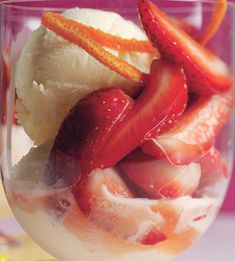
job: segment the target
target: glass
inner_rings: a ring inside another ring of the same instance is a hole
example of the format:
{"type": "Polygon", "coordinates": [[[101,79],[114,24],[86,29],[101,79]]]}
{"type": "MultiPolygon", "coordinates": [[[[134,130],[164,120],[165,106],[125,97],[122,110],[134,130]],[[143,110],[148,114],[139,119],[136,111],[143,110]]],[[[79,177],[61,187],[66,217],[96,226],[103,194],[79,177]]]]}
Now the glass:
{"type": "MultiPolygon", "coordinates": [[[[138,28],[122,19],[129,19],[140,27],[141,23],[136,8],[136,1],[115,1],[76,0],[72,1],[15,1],[1,5],[1,109],[2,113],[1,138],[1,171],[6,194],[14,215],[25,230],[40,246],[61,261],[90,260],[96,259],[101,260],[156,260],[163,261],[172,259],[195,242],[206,230],[216,216],[225,196],[233,163],[233,127],[232,120],[225,120],[214,147],[194,162],[180,167],[171,165],[166,159],[155,159],[137,150],[113,167],[103,169],[102,164],[83,179],[80,173],[85,157],[77,164],[77,156],[80,152],[76,147],[76,142],[84,142],[81,137],[73,138],[77,131],[82,135],[96,131],[93,115],[104,115],[99,106],[106,106],[110,94],[115,92],[122,97],[122,102],[131,104],[126,96],[116,89],[91,96],[86,95],[104,87],[118,87],[123,89],[130,95],[138,96],[140,92],[136,84],[116,74],[96,61],[82,49],[60,38],[54,33],[40,26],[41,16],[49,11],[61,12],[74,7],[97,9],[97,11],[85,10],[67,11],[66,16],[124,38],[146,40],[146,35],[138,28]],[[80,120],[82,126],[89,126],[83,131],[72,120],[77,109],[81,115],[90,115],[93,121],[88,121],[86,116],[80,120]],[[153,194],[154,186],[160,186],[157,195],[153,194]],[[160,171],[160,178],[156,181],[155,171],[160,171]],[[120,14],[123,18],[106,12],[111,11],[120,14]],[[84,103],[77,103],[82,97],[86,97],[84,103]],[[65,116],[70,127],[65,131],[66,126],[65,116]],[[106,97],[107,100],[100,100],[96,97],[106,97]],[[189,179],[185,177],[185,173],[192,175],[189,179]],[[150,169],[154,169],[154,175],[150,174],[150,169]],[[181,187],[174,187],[178,181],[181,187]],[[68,112],[75,107],[68,117],[68,112]],[[106,10],[101,14],[99,9],[106,10]],[[171,173],[177,177],[172,178],[171,173]]],[[[195,37],[199,37],[210,20],[215,3],[211,1],[171,1],[166,0],[154,2],[176,22],[195,37]]],[[[225,62],[234,72],[234,36],[233,29],[235,8],[233,4],[228,4],[228,9],[219,30],[206,46],[225,62]]],[[[156,51],[139,52],[110,50],[109,46],[108,51],[134,65],[147,74],[152,60],[157,56],[156,51]]],[[[105,119],[98,119],[97,123],[105,129],[110,116],[105,114],[105,119]]],[[[105,159],[112,159],[119,148],[114,147],[105,159]]],[[[191,96],[188,107],[194,104],[194,95],[191,96]]],[[[85,142],[98,142],[92,136],[85,142]]],[[[90,38],[98,35],[97,31],[92,31],[90,38]]],[[[107,114],[111,111],[109,107],[104,107],[107,114]]],[[[105,42],[103,35],[98,41],[105,42]]],[[[93,158],[88,163],[94,164],[93,158]]]]}
{"type": "Polygon", "coordinates": [[[12,232],[12,227],[14,227],[16,222],[12,217],[12,213],[6,199],[6,196],[3,189],[2,183],[0,180],[0,260],[4,258],[4,254],[2,253],[8,253],[8,252],[13,250],[13,251],[20,246],[20,244],[18,240],[12,232]]]}

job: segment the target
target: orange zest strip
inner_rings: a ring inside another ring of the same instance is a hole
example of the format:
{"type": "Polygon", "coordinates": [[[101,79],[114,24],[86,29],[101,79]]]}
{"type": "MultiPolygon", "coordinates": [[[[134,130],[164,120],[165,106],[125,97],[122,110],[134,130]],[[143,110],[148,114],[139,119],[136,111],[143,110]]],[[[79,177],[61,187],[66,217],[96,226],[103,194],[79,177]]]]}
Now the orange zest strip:
{"type": "Polygon", "coordinates": [[[210,23],[209,24],[205,29],[202,34],[203,35],[199,38],[199,42],[204,45],[211,39],[218,30],[219,27],[226,13],[227,7],[227,0],[216,0],[216,5],[213,11],[210,23]]]}
{"type": "Polygon", "coordinates": [[[117,50],[121,52],[143,52],[152,54],[156,54],[158,52],[157,51],[152,45],[149,41],[140,40],[132,39],[125,39],[118,36],[112,35],[104,32],[98,29],[92,28],[93,27],[88,27],[89,28],[88,30],[89,34],[93,37],[93,39],[102,45],[109,48],[117,50]]]}
{"type": "Polygon", "coordinates": [[[88,26],[78,22],[76,22],[76,26],[79,30],[84,32],[85,33],[91,38],[98,43],[103,46],[123,52],[144,52],[152,54],[156,54],[156,49],[152,46],[151,42],[147,40],[125,39],[121,37],[107,33],[99,29],[93,28],[95,27],[88,26]]]}
{"type": "Polygon", "coordinates": [[[76,44],[87,52],[100,62],[122,76],[137,83],[143,83],[146,78],[145,74],[143,73],[135,67],[129,64],[125,61],[115,56],[108,52],[100,45],[90,37],[87,33],[80,29],[76,22],[70,19],[68,19],[57,13],[48,12],[43,15],[41,19],[43,25],[58,35],[62,37],[72,43],[76,44]]]}

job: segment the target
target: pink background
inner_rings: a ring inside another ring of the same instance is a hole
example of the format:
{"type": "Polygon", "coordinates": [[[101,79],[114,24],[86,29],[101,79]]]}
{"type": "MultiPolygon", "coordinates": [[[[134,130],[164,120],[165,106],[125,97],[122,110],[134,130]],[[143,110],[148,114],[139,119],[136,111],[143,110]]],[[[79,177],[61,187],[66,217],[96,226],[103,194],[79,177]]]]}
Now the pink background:
{"type": "Polygon", "coordinates": [[[223,210],[226,211],[235,211],[235,168],[233,172],[232,178],[228,192],[223,206],[223,210]]]}

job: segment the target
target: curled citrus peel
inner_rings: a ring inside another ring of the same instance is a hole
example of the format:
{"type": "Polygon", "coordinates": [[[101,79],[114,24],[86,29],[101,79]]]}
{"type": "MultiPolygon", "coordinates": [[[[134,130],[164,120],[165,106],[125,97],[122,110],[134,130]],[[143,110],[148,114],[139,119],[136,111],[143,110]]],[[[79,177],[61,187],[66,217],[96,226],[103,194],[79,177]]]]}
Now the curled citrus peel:
{"type": "MultiPolygon", "coordinates": [[[[82,31],[88,35],[88,36],[101,45],[121,52],[141,52],[153,54],[156,54],[157,52],[156,48],[153,47],[150,41],[146,40],[126,39],[122,38],[122,37],[110,34],[103,31],[99,29],[80,23],[76,21],[76,27],[81,31],[82,31]]],[[[57,16],[58,14],[53,13],[52,16],[57,16]]]]}
{"type": "Polygon", "coordinates": [[[203,32],[199,39],[198,39],[201,44],[204,45],[211,39],[218,30],[219,27],[226,13],[227,7],[227,0],[215,0],[216,2],[215,8],[214,8],[210,22],[203,32]]]}
{"type": "Polygon", "coordinates": [[[48,12],[43,15],[41,19],[43,25],[65,39],[77,45],[82,48],[100,62],[122,76],[128,79],[137,83],[141,83],[146,82],[147,76],[134,66],[119,58],[113,55],[107,51],[98,43],[91,36],[91,32],[81,28],[80,24],[75,21],[68,19],[57,13],[48,12]]]}

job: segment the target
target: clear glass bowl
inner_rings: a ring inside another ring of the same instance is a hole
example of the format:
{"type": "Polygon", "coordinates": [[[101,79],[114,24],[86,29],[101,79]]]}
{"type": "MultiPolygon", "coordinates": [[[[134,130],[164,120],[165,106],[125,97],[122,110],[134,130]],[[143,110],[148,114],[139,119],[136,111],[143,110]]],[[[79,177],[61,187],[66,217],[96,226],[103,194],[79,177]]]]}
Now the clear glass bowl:
{"type": "MultiPolygon", "coordinates": [[[[139,150],[110,168],[97,168],[87,176],[85,182],[82,177],[71,174],[78,165],[72,156],[64,151],[55,164],[59,174],[55,177],[47,176],[52,147],[56,138],[58,144],[73,142],[73,128],[67,136],[57,134],[65,117],[79,100],[98,89],[115,86],[130,94],[138,88],[136,84],[118,75],[99,63],[82,49],[66,41],[40,25],[41,16],[48,11],[63,12],[68,9],[78,7],[83,9],[73,11],[67,11],[66,16],[113,34],[117,34],[125,38],[147,39],[142,29],[136,6],[136,1],[123,1],[75,0],[71,1],[15,1],[1,4],[1,58],[2,62],[1,79],[1,171],[6,194],[15,216],[27,233],[43,248],[61,261],[87,260],[154,260],[163,261],[172,259],[195,242],[206,230],[216,216],[224,198],[230,178],[233,161],[233,126],[231,118],[224,124],[211,150],[192,163],[182,166],[174,166],[164,160],[151,158],[139,150]],[[174,183],[182,178],[184,192],[177,192],[174,183]],[[159,180],[158,195],[153,199],[151,181],[157,186],[159,180]],[[186,171],[197,180],[184,179],[186,171]],[[121,17],[106,12],[118,13],[121,17]],[[158,173],[153,177],[151,170],[158,173]],[[133,181],[133,175],[140,177],[133,181]],[[195,187],[189,190],[190,184],[195,187]],[[136,24],[131,24],[127,19],[136,24]]],[[[195,37],[199,36],[209,22],[215,5],[213,1],[165,1],[154,1],[159,7],[182,26],[186,26],[195,37]]],[[[228,4],[226,15],[217,33],[207,44],[207,48],[224,60],[233,72],[234,66],[234,41],[232,32],[235,8],[233,4],[228,4]]],[[[147,74],[150,69],[150,64],[156,54],[112,50],[108,51],[134,65],[147,74]]],[[[107,156],[112,157],[117,148],[113,148],[113,152],[107,156]]]]}

